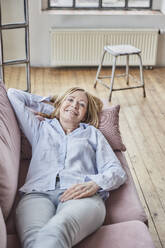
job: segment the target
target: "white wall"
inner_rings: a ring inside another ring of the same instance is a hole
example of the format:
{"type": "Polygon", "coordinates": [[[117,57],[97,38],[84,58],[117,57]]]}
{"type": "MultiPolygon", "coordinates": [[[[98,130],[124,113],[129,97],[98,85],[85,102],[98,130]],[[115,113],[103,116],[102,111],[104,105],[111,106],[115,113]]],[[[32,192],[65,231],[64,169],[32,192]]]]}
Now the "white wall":
{"type": "MultiPolygon", "coordinates": [[[[31,66],[50,66],[50,32],[51,28],[58,28],[62,27],[77,28],[81,27],[86,28],[155,28],[165,30],[165,15],[130,15],[132,14],[124,15],[115,14],[111,15],[72,15],[55,15],[45,11],[41,11],[41,0],[29,0],[30,14],[30,40],[31,62],[31,66]]],[[[165,66],[165,33],[159,36],[158,49],[157,66],[165,66]]],[[[12,55],[14,51],[16,52],[23,50],[23,42],[19,42],[19,37],[17,36],[14,42],[19,46],[15,49],[11,46],[6,48],[7,52],[7,55],[12,55]]],[[[165,9],[165,0],[156,0],[154,6],[156,9],[160,7],[163,12],[165,9]]],[[[11,0],[2,0],[6,2],[11,3],[11,0]]],[[[13,10],[12,8],[11,14],[8,10],[8,14],[10,13],[12,16],[13,10]]],[[[12,2],[18,2],[21,0],[15,0],[12,2]]]]}
{"type": "Polygon", "coordinates": [[[162,0],[161,3],[161,9],[162,13],[164,13],[165,15],[165,0],[162,0]]]}
{"type": "Polygon", "coordinates": [[[161,0],[153,0],[152,8],[156,10],[160,10],[161,2],[161,0]]]}

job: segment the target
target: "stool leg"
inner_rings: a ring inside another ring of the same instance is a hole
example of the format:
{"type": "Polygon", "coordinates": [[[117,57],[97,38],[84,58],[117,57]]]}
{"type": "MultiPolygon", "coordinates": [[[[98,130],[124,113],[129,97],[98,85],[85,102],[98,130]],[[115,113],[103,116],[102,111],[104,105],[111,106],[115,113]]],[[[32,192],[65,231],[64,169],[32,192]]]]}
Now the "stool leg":
{"type": "Polygon", "coordinates": [[[99,76],[103,62],[106,51],[104,51],[102,55],[101,61],[98,68],[96,75],[96,78],[94,82],[94,88],[96,88],[98,77],[99,79],[99,76]]]}
{"type": "Polygon", "coordinates": [[[140,64],[140,79],[142,84],[143,90],[143,97],[146,97],[145,84],[144,82],[143,69],[141,55],[139,54],[137,54],[139,58],[140,64]]]}
{"type": "Polygon", "coordinates": [[[126,55],[126,82],[128,86],[129,84],[129,55],[126,55]]]}
{"type": "Polygon", "coordinates": [[[117,56],[113,57],[113,63],[112,70],[111,83],[110,88],[109,101],[111,101],[113,87],[115,74],[116,64],[117,57],[115,57],[117,56]]]}

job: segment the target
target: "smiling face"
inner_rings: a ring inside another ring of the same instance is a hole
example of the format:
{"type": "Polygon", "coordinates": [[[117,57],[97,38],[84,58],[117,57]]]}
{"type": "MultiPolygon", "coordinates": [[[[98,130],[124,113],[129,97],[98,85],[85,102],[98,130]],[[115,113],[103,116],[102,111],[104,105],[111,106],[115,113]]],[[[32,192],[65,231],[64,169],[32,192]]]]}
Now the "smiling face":
{"type": "Polygon", "coordinates": [[[60,108],[59,117],[61,123],[65,121],[66,122],[68,122],[68,124],[73,124],[74,126],[78,126],[81,121],[83,121],[84,118],[86,114],[88,105],[88,99],[86,93],[82,91],[78,90],[68,95],[62,103],[60,108]]]}

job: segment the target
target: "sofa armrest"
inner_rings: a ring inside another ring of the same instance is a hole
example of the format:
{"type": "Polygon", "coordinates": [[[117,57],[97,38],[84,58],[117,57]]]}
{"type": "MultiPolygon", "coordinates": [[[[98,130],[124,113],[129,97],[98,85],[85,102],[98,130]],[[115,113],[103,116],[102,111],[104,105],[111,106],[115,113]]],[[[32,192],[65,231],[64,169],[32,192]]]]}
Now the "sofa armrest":
{"type": "Polygon", "coordinates": [[[6,227],[4,219],[1,208],[0,206],[0,247],[2,248],[6,248],[7,246],[7,238],[6,227]]]}

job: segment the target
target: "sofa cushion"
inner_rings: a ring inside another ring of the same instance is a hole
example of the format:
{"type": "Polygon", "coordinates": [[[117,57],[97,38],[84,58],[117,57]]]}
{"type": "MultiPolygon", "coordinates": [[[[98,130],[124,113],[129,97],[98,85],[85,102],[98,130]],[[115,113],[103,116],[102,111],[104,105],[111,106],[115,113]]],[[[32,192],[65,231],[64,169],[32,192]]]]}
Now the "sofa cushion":
{"type": "Polygon", "coordinates": [[[23,159],[27,160],[31,159],[32,155],[32,149],[31,145],[26,137],[22,131],[21,129],[21,159],[23,159]]]}
{"type": "Polygon", "coordinates": [[[15,218],[15,210],[17,205],[20,200],[20,197],[19,188],[22,187],[25,181],[26,176],[29,168],[30,160],[25,159],[21,159],[20,164],[19,176],[18,183],[18,188],[14,203],[11,212],[10,210],[10,214],[6,222],[7,233],[10,234],[14,234],[16,233],[15,218]]]}
{"type": "Polygon", "coordinates": [[[73,248],[153,248],[155,247],[152,240],[149,232],[148,229],[145,224],[139,221],[128,221],[130,222],[125,222],[117,224],[105,226],[103,226],[93,234],[88,237],[81,242],[73,248]]]}
{"type": "Polygon", "coordinates": [[[5,219],[7,218],[12,207],[16,192],[17,187],[19,167],[20,153],[20,131],[12,108],[8,99],[4,85],[0,82],[0,204],[5,219]]]}
{"type": "Polygon", "coordinates": [[[116,155],[120,161],[123,167],[127,174],[128,178],[126,182],[119,189],[111,191],[109,197],[106,201],[106,216],[104,224],[106,225],[109,224],[117,223],[132,220],[139,220],[147,224],[147,216],[142,205],[138,195],[137,192],[131,173],[124,155],[122,152],[115,152],[116,155]]]}
{"type": "Polygon", "coordinates": [[[7,248],[22,248],[21,244],[17,235],[15,234],[9,234],[7,237],[7,248]]]}
{"type": "Polygon", "coordinates": [[[125,151],[126,149],[125,145],[123,144],[120,132],[119,125],[119,115],[120,105],[115,105],[117,106],[108,107],[104,108],[99,115],[99,129],[103,134],[106,138],[114,151],[115,150],[125,151]]]}

